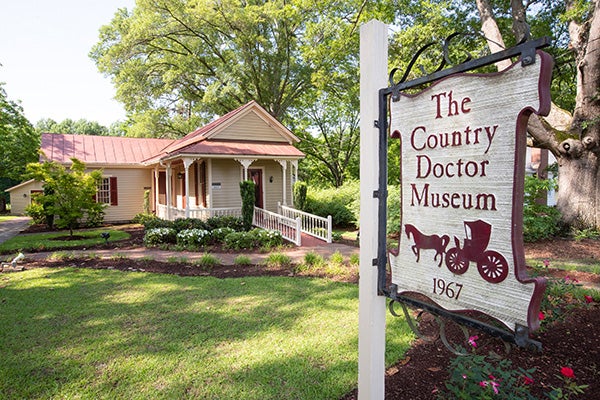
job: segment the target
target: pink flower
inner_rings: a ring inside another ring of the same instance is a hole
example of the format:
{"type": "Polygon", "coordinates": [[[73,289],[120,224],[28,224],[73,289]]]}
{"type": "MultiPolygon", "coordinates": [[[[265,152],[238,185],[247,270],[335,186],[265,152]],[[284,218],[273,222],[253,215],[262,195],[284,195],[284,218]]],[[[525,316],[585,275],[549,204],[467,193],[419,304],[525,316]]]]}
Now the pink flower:
{"type": "Polygon", "coordinates": [[[574,372],[571,368],[567,367],[562,367],[560,372],[561,372],[562,375],[567,378],[575,378],[574,372]]]}
{"type": "Polygon", "coordinates": [[[480,386],[485,388],[486,387],[487,387],[489,383],[487,382],[489,381],[483,381],[479,382],[479,384],[480,386]]]}
{"type": "Polygon", "coordinates": [[[477,347],[476,339],[477,340],[480,338],[476,335],[473,336],[469,337],[468,342],[469,344],[475,348],[477,347]]]}
{"type": "Polygon", "coordinates": [[[548,267],[550,265],[550,261],[548,259],[544,259],[543,261],[543,265],[546,267],[548,267]]]}
{"type": "Polygon", "coordinates": [[[592,296],[586,295],[584,295],[585,300],[588,304],[593,302],[594,301],[592,296]]]}
{"type": "Polygon", "coordinates": [[[527,376],[525,376],[523,377],[524,381],[525,386],[526,385],[530,385],[534,383],[534,379],[531,378],[527,376]]]}
{"type": "Polygon", "coordinates": [[[545,318],[545,314],[543,312],[539,312],[538,317],[540,321],[543,321],[545,318]]]}
{"type": "Polygon", "coordinates": [[[492,386],[494,393],[497,394],[499,393],[498,387],[501,386],[496,381],[492,380],[490,383],[492,386]]]}

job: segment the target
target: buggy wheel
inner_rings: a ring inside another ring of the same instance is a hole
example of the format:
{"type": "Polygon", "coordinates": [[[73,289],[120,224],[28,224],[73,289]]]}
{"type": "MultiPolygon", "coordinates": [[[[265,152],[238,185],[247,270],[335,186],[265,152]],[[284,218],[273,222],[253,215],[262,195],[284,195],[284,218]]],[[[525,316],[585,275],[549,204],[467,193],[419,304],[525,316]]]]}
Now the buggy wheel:
{"type": "Polygon", "coordinates": [[[485,251],[481,258],[477,263],[478,270],[483,279],[491,283],[500,283],[508,276],[508,265],[506,259],[499,253],[495,251],[485,251]]]}
{"type": "Polygon", "coordinates": [[[469,264],[468,260],[465,260],[462,255],[460,250],[457,248],[452,248],[446,252],[445,261],[447,267],[452,273],[460,275],[465,273],[467,271],[469,264]]]}

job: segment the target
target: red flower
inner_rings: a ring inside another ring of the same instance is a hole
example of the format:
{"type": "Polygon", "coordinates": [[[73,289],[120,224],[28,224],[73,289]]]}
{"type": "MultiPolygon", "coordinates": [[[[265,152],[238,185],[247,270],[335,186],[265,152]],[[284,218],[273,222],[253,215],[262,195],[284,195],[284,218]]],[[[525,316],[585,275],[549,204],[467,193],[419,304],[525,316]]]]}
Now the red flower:
{"type": "Polygon", "coordinates": [[[567,367],[562,367],[560,372],[561,372],[562,375],[567,378],[575,378],[574,372],[571,368],[567,367]]]}
{"type": "Polygon", "coordinates": [[[538,317],[540,321],[544,320],[545,318],[545,316],[543,312],[539,312],[538,317]]]}
{"type": "Polygon", "coordinates": [[[523,377],[524,381],[525,386],[526,385],[530,385],[534,383],[534,379],[531,378],[527,376],[525,376],[523,377]]]}
{"type": "Polygon", "coordinates": [[[584,296],[586,303],[591,303],[595,300],[593,300],[592,296],[586,295],[584,295],[584,296]]]}

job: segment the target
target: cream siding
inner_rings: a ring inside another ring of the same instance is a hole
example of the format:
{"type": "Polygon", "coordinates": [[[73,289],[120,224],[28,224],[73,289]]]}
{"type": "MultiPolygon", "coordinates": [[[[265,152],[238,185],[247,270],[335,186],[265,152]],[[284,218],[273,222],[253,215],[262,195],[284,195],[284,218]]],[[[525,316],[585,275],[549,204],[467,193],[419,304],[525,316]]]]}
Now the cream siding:
{"type": "Polygon", "coordinates": [[[131,221],[136,214],[143,212],[144,191],[153,187],[152,180],[152,169],[138,169],[130,168],[126,169],[108,168],[103,168],[103,177],[117,177],[118,205],[115,206],[107,205],[105,209],[105,215],[104,220],[107,222],[131,221]]]}
{"type": "Polygon", "coordinates": [[[268,141],[271,142],[288,142],[280,133],[254,112],[250,112],[221,131],[210,139],[238,140],[268,141]]]}
{"type": "Polygon", "coordinates": [[[25,215],[25,209],[31,202],[31,191],[43,190],[41,182],[32,181],[27,183],[26,183],[21,186],[17,185],[10,192],[11,215],[25,215]]]}
{"type": "Polygon", "coordinates": [[[212,175],[210,182],[211,186],[209,190],[212,194],[211,203],[211,208],[237,207],[241,207],[241,198],[239,184],[242,178],[242,167],[237,161],[225,159],[213,159],[211,171],[212,175]]]}

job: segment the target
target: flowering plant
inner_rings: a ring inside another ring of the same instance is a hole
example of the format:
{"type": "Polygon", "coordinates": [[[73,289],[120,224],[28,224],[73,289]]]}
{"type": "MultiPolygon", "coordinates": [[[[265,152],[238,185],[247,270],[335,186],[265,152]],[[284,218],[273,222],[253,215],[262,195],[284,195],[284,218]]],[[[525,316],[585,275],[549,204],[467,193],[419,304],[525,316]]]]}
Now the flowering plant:
{"type": "Polygon", "coordinates": [[[210,232],[206,230],[193,228],[195,229],[187,229],[180,231],[177,235],[177,244],[186,247],[197,247],[202,245],[206,243],[210,237],[210,232]]]}
{"type": "Polygon", "coordinates": [[[576,395],[583,394],[588,385],[577,385],[575,381],[575,375],[573,369],[565,366],[561,368],[559,377],[563,382],[563,387],[558,388],[552,387],[553,390],[547,394],[549,398],[553,400],[564,399],[569,399],[571,395],[576,395]]]}
{"type": "MultiPolygon", "coordinates": [[[[440,391],[438,398],[445,399],[534,399],[529,390],[529,385],[534,382],[531,376],[535,369],[525,370],[521,368],[513,368],[512,362],[494,353],[490,353],[486,356],[476,354],[474,352],[459,356],[452,360],[449,367],[451,375],[445,386],[447,391],[440,391]]],[[[478,336],[471,336],[468,341],[474,350],[477,346],[478,336]]]]}

